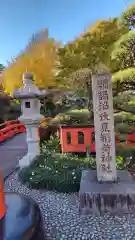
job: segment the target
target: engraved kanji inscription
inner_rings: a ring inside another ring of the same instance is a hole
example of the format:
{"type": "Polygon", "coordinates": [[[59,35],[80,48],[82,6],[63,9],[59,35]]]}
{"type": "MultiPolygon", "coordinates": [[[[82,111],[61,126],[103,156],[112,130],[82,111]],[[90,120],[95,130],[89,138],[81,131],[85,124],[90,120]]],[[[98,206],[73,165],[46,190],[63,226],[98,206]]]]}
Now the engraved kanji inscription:
{"type": "Polygon", "coordinates": [[[98,93],[99,99],[100,101],[105,100],[105,101],[108,100],[108,91],[104,90],[106,91],[99,91],[98,93]]]}
{"type": "Polygon", "coordinates": [[[104,113],[99,114],[100,120],[101,121],[109,120],[109,117],[107,112],[102,112],[104,113]]]}

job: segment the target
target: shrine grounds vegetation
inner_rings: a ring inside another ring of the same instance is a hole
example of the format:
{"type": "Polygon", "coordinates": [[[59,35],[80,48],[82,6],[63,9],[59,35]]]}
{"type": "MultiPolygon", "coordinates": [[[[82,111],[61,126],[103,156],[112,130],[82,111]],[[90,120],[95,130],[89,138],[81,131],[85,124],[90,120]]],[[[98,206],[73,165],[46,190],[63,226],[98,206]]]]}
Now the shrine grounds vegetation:
{"type": "MultiPolygon", "coordinates": [[[[48,128],[42,128],[40,132],[41,144],[44,140],[47,141],[52,133],[53,136],[54,134],[57,130],[60,124],[73,125],[71,124],[78,125],[89,125],[92,127],[94,126],[93,119],[93,117],[89,115],[92,113],[88,111],[89,110],[85,108],[83,109],[73,109],[69,110],[64,113],[61,113],[55,116],[53,119],[49,121],[48,128]]],[[[132,129],[134,129],[135,123],[135,115],[131,113],[129,113],[122,111],[124,112],[114,112],[114,116],[115,130],[116,136],[119,136],[122,143],[123,145],[126,140],[127,135],[132,132],[132,129]]]]}
{"type": "MultiPolygon", "coordinates": [[[[80,157],[74,154],[68,153],[60,154],[60,145],[59,138],[55,135],[51,137],[49,141],[45,142],[42,146],[41,151],[41,155],[27,168],[21,170],[19,176],[21,181],[29,187],[37,189],[45,189],[55,191],[68,193],[73,192],[78,192],[79,190],[82,170],[87,168],[94,169],[96,168],[95,158],[91,156],[89,157],[80,157]]],[[[126,166],[126,162],[124,156],[118,155],[116,160],[117,164],[117,169],[124,169],[126,166]]],[[[119,151],[123,151],[120,148],[119,151]]]]}
{"type": "MultiPolygon", "coordinates": [[[[94,125],[94,120],[91,112],[89,112],[87,108],[83,108],[85,109],[73,109],[66,111],[68,112],[58,114],[50,121],[49,126],[54,126],[58,127],[60,123],[61,124],[66,124],[68,125],[73,124],[75,125],[80,124],[84,124],[92,126],[94,125]]],[[[134,114],[122,111],[120,112],[115,112],[114,110],[114,117],[115,129],[115,133],[120,136],[122,140],[126,140],[125,137],[129,134],[127,133],[131,132],[135,125],[135,116],[134,114]]]]}
{"type": "Polygon", "coordinates": [[[89,120],[89,113],[88,109],[84,108],[85,109],[72,109],[64,113],[61,113],[59,114],[54,118],[53,119],[51,123],[51,124],[55,125],[64,124],[69,124],[67,125],[74,124],[87,124],[92,122],[90,121],[89,120]]]}
{"type": "MultiPolygon", "coordinates": [[[[28,186],[34,188],[45,188],[50,190],[54,190],[62,192],[75,192],[79,190],[79,186],[82,168],[96,168],[95,159],[91,156],[88,158],[84,158],[71,154],[60,154],[59,138],[55,137],[49,140],[50,133],[54,133],[59,124],[88,124],[93,125],[93,111],[91,79],[92,73],[105,72],[109,70],[112,74],[113,90],[114,124],[115,122],[115,134],[119,136],[122,141],[123,146],[119,144],[116,148],[116,156],[117,169],[122,169],[126,167],[126,157],[132,157],[135,162],[135,147],[126,146],[126,137],[135,126],[135,93],[134,95],[135,87],[135,24],[134,14],[135,12],[135,4],[132,4],[121,16],[106,20],[101,20],[92,25],[74,40],[61,47],[57,46],[57,41],[47,38],[48,43],[44,49],[42,34],[40,34],[36,41],[38,44],[32,41],[29,48],[27,46],[25,53],[29,52],[30,48],[34,53],[38,48],[38,53],[32,61],[32,68],[37,77],[37,85],[45,88],[50,85],[49,78],[53,80],[51,86],[56,86],[62,90],[73,91],[77,97],[85,97],[89,99],[89,103],[83,107],[90,109],[72,109],[77,107],[74,103],[66,104],[64,99],[56,111],[57,116],[50,122],[47,130],[42,128],[41,142],[42,146],[42,154],[27,169],[23,169],[20,173],[20,179],[28,186]],[[47,49],[47,58],[41,59],[39,55],[47,49]],[[48,62],[48,58],[50,63],[47,71],[40,71],[48,62]],[[55,71],[53,71],[55,60],[59,60],[55,71]],[[37,64],[39,58],[42,62],[37,64]],[[44,139],[48,141],[43,145],[44,139]],[[48,77],[46,79],[46,73],[48,77]]],[[[16,84],[20,84],[20,71],[24,72],[29,61],[26,61],[25,54],[21,54],[17,61],[15,61],[14,67],[8,68],[4,72],[4,80],[6,89],[11,92],[16,84]],[[16,82],[10,81],[8,79],[15,79],[16,82]],[[16,77],[13,75],[16,68],[16,77]]],[[[47,105],[43,111],[46,117],[47,105]]],[[[31,55],[29,59],[31,63],[31,55]]],[[[52,112],[50,107],[49,112],[52,112]]],[[[27,66],[28,71],[29,66],[27,66]]]]}

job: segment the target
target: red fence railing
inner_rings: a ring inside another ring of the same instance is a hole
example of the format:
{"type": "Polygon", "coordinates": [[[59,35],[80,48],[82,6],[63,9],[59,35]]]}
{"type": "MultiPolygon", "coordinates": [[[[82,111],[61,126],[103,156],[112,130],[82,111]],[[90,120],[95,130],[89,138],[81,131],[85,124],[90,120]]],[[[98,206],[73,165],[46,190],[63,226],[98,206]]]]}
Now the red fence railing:
{"type": "MultiPolygon", "coordinates": [[[[64,129],[60,129],[61,134],[60,132],[61,145],[63,149],[63,152],[71,152],[76,151],[74,152],[81,151],[86,151],[86,145],[89,144],[91,145],[91,151],[94,152],[95,152],[95,142],[91,140],[89,143],[89,138],[92,134],[94,132],[94,128],[90,128],[84,129],[82,128],[80,129],[74,126],[74,128],[71,127],[71,128],[65,126],[64,129]],[[82,132],[84,136],[85,141],[84,144],[79,144],[77,138],[77,136],[78,132],[82,132]],[[71,133],[71,143],[67,143],[67,133],[71,133]],[[74,138],[74,134],[75,132],[75,136],[74,138]]],[[[9,138],[10,138],[16,135],[17,134],[22,133],[26,131],[24,124],[21,124],[19,120],[10,120],[12,121],[7,121],[1,124],[0,125],[0,142],[2,142],[9,138]]],[[[124,145],[125,144],[129,146],[135,146],[135,129],[133,129],[131,133],[127,135],[124,145]]],[[[44,127],[47,126],[47,122],[52,118],[45,118],[40,125],[44,127]]],[[[116,143],[121,144],[121,140],[119,136],[117,136],[116,139],[116,143]]]]}
{"type": "Polygon", "coordinates": [[[0,142],[2,142],[11,137],[15,136],[16,134],[25,132],[25,128],[24,125],[19,122],[19,120],[13,120],[11,121],[6,121],[5,123],[1,124],[0,125],[0,142]]]}
{"type": "MultiPolygon", "coordinates": [[[[15,136],[17,134],[22,133],[26,131],[24,124],[21,124],[19,120],[9,120],[11,121],[7,121],[1,124],[0,125],[0,142],[2,142],[11,137],[15,136]]],[[[47,124],[48,120],[52,119],[51,118],[47,118],[43,120],[41,124],[41,126],[44,126],[44,128],[47,124]]]]}
{"type": "MultiPolygon", "coordinates": [[[[86,146],[88,146],[90,147],[90,151],[94,153],[96,152],[95,137],[94,128],[89,127],[85,126],[61,126],[60,129],[60,140],[62,152],[86,152],[86,146]],[[79,140],[80,136],[81,138],[81,143],[79,140]]],[[[116,136],[115,139],[117,146],[118,144],[120,145],[125,144],[129,146],[135,146],[135,129],[133,129],[131,133],[127,135],[125,141],[121,141],[120,136],[116,136]]]]}

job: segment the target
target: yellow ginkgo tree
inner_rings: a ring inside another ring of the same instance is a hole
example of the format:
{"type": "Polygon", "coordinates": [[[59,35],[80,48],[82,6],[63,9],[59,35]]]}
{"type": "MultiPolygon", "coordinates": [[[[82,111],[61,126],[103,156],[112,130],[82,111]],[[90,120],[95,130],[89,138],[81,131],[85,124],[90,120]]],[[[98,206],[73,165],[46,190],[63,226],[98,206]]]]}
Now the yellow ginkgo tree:
{"type": "Polygon", "coordinates": [[[22,83],[22,77],[23,73],[28,72],[33,74],[35,79],[35,82],[39,87],[44,88],[54,85],[55,85],[55,75],[57,56],[57,49],[59,48],[60,44],[61,43],[57,42],[53,39],[46,37],[46,31],[45,33],[45,37],[42,36],[44,32],[43,31],[41,35],[42,37],[38,36],[38,39],[32,41],[24,51],[11,63],[8,66],[3,72],[3,83],[5,91],[11,94],[11,96],[14,90],[14,89],[20,87],[22,83]]]}

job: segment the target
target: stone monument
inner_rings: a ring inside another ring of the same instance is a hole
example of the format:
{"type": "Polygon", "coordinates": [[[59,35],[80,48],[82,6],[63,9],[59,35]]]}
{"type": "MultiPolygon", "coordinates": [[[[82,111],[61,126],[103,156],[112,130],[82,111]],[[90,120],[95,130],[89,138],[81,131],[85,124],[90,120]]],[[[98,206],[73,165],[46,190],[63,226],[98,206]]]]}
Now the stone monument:
{"type": "Polygon", "coordinates": [[[100,74],[92,76],[92,87],[93,97],[94,117],[95,138],[96,146],[96,159],[97,171],[93,170],[84,170],[82,173],[79,196],[80,198],[79,207],[79,211],[83,213],[91,213],[98,214],[106,212],[116,212],[125,213],[132,212],[135,207],[135,185],[130,174],[125,170],[116,171],[115,146],[114,122],[113,111],[112,81],[111,73],[102,73],[100,74]]]}
{"type": "Polygon", "coordinates": [[[40,102],[39,98],[44,95],[45,97],[46,93],[44,90],[44,92],[40,91],[36,85],[34,85],[33,79],[33,75],[26,72],[23,76],[23,87],[15,90],[13,96],[21,101],[21,108],[22,114],[19,118],[20,122],[24,124],[26,129],[26,139],[28,147],[28,150],[27,155],[22,158],[19,162],[20,169],[21,168],[26,167],[30,165],[30,164],[36,156],[40,154],[40,144],[39,133],[38,129],[40,124],[44,118],[40,113],[40,102]]]}
{"type": "Polygon", "coordinates": [[[116,162],[115,155],[116,157],[115,146],[114,124],[113,107],[112,85],[111,76],[111,74],[103,74],[99,75],[93,75],[92,80],[93,99],[94,117],[95,138],[96,144],[96,157],[97,173],[97,177],[98,181],[116,181],[117,179],[116,162]]]}

